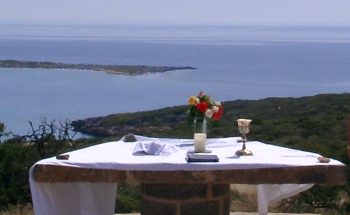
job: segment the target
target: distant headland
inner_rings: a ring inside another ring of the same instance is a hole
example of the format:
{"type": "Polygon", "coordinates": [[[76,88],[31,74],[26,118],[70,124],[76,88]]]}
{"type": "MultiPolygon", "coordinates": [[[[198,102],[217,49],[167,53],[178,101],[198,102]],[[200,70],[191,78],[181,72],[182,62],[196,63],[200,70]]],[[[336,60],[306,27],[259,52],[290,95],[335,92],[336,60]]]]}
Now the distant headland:
{"type": "Polygon", "coordinates": [[[175,70],[179,70],[196,69],[196,68],[188,66],[174,67],[176,66],[157,66],[135,65],[109,65],[87,64],[74,64],[58,63],[43,61],[29,61],[7,60],[0,60],[0,68],[32,68],[55,69],[70,69],[85,70],[100,71],[105,72],[110,74],[121,75],[129,75],[133,76],[136,75],[140,75],[148,73],[163,73],[169,71],[175,70]]]}

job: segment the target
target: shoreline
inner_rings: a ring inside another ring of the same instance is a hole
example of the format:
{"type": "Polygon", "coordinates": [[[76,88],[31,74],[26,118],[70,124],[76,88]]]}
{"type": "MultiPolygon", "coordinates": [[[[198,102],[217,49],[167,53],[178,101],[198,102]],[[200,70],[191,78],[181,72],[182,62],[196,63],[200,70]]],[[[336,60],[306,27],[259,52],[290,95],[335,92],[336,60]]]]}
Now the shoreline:
{"type": "Polygon", "coordinates": [[[7,60],[0,60],[0,68],[25,68],[36,69],[34,68],[43,69],[68,69],[85,70],[103,72],[114,75],[125,75],[134,76],[152,73],[163,73],[169,71],[179,70],[196,69],[196,68],[189,66],[157,66],[135,65],[111,65],[89,64],[75,64],[59,63],[44,61],[29,61],[7,60]]]}

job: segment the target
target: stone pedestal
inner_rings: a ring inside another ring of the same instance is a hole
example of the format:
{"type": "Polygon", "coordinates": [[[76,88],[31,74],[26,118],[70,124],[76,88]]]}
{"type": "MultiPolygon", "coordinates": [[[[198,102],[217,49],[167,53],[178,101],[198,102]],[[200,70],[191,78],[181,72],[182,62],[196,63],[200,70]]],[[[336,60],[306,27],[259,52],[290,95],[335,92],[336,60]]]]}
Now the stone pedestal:
{"type": "Polygon", "coordinates": [[[229,192],[230,184],[175,184],[143,183],[141,186],[142,198],[141,215],[229,215],[230,211],[230,199],[229,192]]]}

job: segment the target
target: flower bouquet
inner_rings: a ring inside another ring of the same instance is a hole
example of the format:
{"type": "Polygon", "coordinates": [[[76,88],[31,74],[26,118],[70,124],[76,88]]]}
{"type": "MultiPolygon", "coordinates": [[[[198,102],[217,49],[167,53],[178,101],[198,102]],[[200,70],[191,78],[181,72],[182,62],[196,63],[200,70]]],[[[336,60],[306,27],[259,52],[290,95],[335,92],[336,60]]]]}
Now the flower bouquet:
{"type": "Polygon", "coordinates": [[[213,102],[210,97],[206,95],[201,91],[198,96],[191,96],[188,101],[190,106],[188,111],[189,117],[189,122],[193,122],[194,134],[194,152],[207,152],[206,148],[207,132],[207,119],[211,119],[215,121],[220,120],[223,114],[223,108],[220,102],[213,102]]]}
{"type": "Polygon", "coordinates": [[[223,108],[220,102],[215,101],[212,101],[210,97],[206,95],[201,91],[198,96],[190,96],[188,101],[189,105],[189,111],[188,109],[189,118],[189,122],[193,122],[194,120],[201,121],[202,121],[206,119],[211,119],[215,121],[216,121],[220,120],[223,114],[223,108]]]}

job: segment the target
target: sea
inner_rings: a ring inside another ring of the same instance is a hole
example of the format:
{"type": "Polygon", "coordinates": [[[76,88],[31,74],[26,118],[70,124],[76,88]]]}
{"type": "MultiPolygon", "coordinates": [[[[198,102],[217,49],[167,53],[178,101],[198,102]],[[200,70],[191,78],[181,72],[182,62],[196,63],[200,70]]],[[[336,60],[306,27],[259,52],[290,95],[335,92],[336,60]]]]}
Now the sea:
{"type": "Polygon", "coordinates": [[[154,74],[146,74],[138,76],[114,75],[101,72],[83,70],[61,69],[0,68],[0,121],[6,125],[6,130],[21,135],[28,134],[29,120],[36,125],[43,119],[58,121],[83,119],[89,117],[105,116],[109,114],[153,110],[161,108],[187,104],[188,97],[203,91],[215,101],[225,101],[243,99],[261,99],[269,97],[297,97],[328,93],[350,93],[350,26],[207,26],[175,25],[171,26],[143,25],[26,25],[1,23],[0,28],[0,59],[5,60],[9,59],[28,61],[48,61],[60,63],[109,64],[122,65],[183,66],[195,67],[195,70],[180,70],[154,74]]]}

